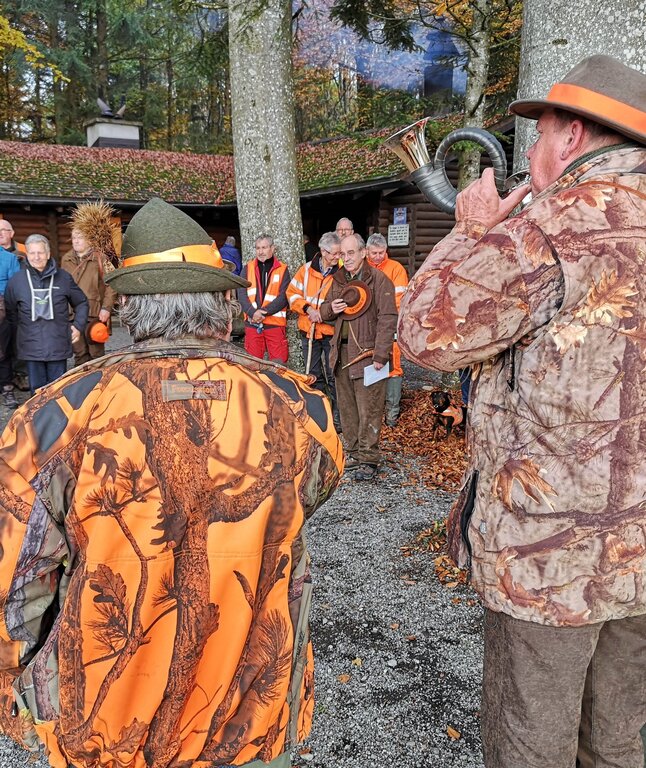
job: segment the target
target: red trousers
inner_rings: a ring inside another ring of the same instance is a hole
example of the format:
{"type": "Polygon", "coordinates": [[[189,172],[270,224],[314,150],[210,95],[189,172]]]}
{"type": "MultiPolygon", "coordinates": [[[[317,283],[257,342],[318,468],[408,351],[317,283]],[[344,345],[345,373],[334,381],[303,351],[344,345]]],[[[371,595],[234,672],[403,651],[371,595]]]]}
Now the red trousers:
{"type": "Polygon", "coordinates": [[[266,351],[269,359],[282,362],[287,363],[289,354],[288,345],[286,334],[286,328],[281,326],[265,326],[259,334],[256,327],[245,327],[244,348],[250,354],[263,359],[266,351]]]}

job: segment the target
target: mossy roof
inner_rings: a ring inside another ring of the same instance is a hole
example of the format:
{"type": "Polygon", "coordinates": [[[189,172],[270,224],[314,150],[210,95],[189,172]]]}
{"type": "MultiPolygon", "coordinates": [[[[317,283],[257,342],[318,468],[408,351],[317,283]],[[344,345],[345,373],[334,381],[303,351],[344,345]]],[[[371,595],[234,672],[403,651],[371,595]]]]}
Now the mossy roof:
{"type": "MultiPolygon", "coordinates": [[[[176,204],[220,205],[235,202],[233,156],[125,149],[100,149],[84,147],[0,141],[0,193],[4,198],[13,197],[40,199],[73,200],[93,198],[136,203],[157,196],[176,204]]],[[[350,185],[396,178],[405,171],[403,164],[382,142],[392,131],[386,129],[368,134],[359,134],[330,140],[300,144],[296,149],[300,192],[329,191],[350,185]]],[[[460,116],[452,115],[433,123],[430,142],[458,126],[460,116]]]]}

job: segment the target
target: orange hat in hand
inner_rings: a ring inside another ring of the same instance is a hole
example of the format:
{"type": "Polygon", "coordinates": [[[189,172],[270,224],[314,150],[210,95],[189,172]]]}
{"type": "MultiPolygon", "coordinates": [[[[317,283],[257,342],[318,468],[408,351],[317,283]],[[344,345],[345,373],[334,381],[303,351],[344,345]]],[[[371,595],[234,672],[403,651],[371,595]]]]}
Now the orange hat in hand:
{"type": "Polygon", "coordinates": [[[86,334],[89,341],[99,344],[103,344],[108,340],[110,335],[109,330],[106,324],[99,321],[94,321],[87,328],[86,334]]]}

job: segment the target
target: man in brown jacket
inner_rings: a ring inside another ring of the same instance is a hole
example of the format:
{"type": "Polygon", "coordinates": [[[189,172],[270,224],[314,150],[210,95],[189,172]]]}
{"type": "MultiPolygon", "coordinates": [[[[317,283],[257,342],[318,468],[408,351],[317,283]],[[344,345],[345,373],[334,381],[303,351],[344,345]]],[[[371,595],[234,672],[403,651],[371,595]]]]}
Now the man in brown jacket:
{"type": "Polygon", "coordinates": [[[354,480],[373,480],[379,463],[379,438],[385,406],[387,377],[368,386],[364,385],[364,369],[371,364],[378,372],[388,361],[391,354],[397,318],[394,284],[384,274],[367,264],[365,244],[360,235],[352,234],[342,239],[340,256],[344,266],[335,273],[325,301],[319,308],[323,322],[334,322],[334,333],[330,346],[330,365],[334,372],[340,418],[348,456],[345,465],[346,470],[354,470],[354,480]],[[364,299],[362,309],[353,311],[343,297],[347,295],[347,288],[357,280],[364,299]]]}
{"type": "MultiPolygon", "coordinates": [[[[89,307],[88,327],[97,320],[108,325],[116,298],[116,294],[113,289],[104,282],[104,266],[102,262],[102,255],[93,248],[83,233],[77,229],[72,229],[72,249],[63,256],[61,262],[61,268],[69,272],[88,299],[89,307]]],[[[104,344],[95,342],[89,339],[83,332],[80,337],[73,345],[75,365],[79,365],[93,359],[103,356],[105,352],[104,344]]]]}
{"type": "Polygon", "coordinates": [[[482,720],[485,763],[488,768],[620,768],[644,766],[640,729],[646,720],[646,301],[646,76],[605,55],[583,59],[543,100],[513,102],[511,112],[537,121],[538,139],[528,152],[533,200],[516,217],[506,218],[529,189],[525,187],[500,200],[489,172],[458,196],[455,229],[434,249],[412,281],[402,302],[399,341],[406,356],[428,367],[447,371],[474,364],[467,480],[448,522],[451,551],[462,565],[471,565],[473,583],[485,602],[485,651],[482,720]]]}

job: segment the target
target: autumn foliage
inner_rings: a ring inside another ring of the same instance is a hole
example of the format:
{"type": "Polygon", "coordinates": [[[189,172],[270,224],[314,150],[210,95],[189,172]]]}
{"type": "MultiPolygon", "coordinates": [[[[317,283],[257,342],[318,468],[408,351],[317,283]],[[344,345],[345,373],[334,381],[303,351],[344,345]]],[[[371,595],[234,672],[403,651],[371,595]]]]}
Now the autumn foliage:
{"type": "MultiPolygon", "coordinates": [[[[435,420],[435,412],[431,399],[431,392],[424,390],[412,390],[404,393],[402,400],[402,412],[396,427],[383,429],[383,438],[388,444],[394,443],[398,451],[405,457],[418,457],[423,460],[420,472],[420,480],[428,487],[453,492],[458,489],[466,464],[464,433],[463,426],[458,427],[447,439],[442,438],[444,433],[440,430],[441,438],[435,442],[432,438],[433,425],[435,420]]],[[[453,403],[457,405],[461,403],[460,393],[456,391],[451,393],[453,403]]]]}

